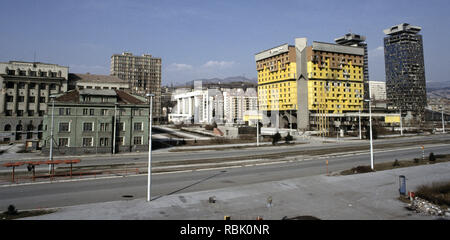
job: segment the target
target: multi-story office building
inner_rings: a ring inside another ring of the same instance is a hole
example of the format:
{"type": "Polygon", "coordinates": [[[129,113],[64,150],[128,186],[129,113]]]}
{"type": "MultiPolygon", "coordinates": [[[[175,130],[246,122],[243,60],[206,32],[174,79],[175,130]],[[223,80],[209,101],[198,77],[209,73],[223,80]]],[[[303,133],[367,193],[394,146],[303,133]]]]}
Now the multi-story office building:
{"type": "Polygon", "coordinates": [[[422,28],[410,25],[404,22],[383,31],[387,35],[384,39],[386,82],[386,87],[387,99],[394,109],[400,110],[404,113],[409,112],[418,120],[424,120],[424,111],[427,104],[426,93],[426,87],[422,36],[419,33],[422,28]]]}
{"type": "Polygon", "coordinates": [[[10,142],[11,141],[36,141],[42,138],[43,128],[43,117],[47,109],[47,104],[52,94],[56,94],[67,91],[68,87],[68,67],[45,63],[35,62],[12,61],[0,63],[0,141],[10,142]]]}
{"type": "Polygon", "coordinates": [[[73,73],[69,73],[69,90],[76,89],[80,90],[85,89],[95,89],[100,90],[98,89],[126,90],[130,90],[128,81],[119,78],[115,76],[90,74],[90,73],[85,74],[73,73]]]}
{"type": "Polygon", "coordinates": [[[153,117],[157,119],[159,118],[161,110],[161,58],[156,58],[151,55],[145,54],[141,56],[133,56],[133,53],[123,52],[125,53],[112,55],[111,62],[110,74],[125,80],[129,83],[132,93],[144,96],[147,92],[155,95],[153,102],[153,117]]]}
{"type": "Polygon", "coordinates": [[[244,112],[250,110],[257,110],[257,97],[256,90],[252,88],[247,88],[245,91],[239,88],[237,89],[194,89],[193,91],[187,90],[180,90],[174,93],[173,98],[177,102],[174,108],[175,113],[169,114],[169,121],[175,123],[182,122],[210,124],[215,123],[235,123],[244,124],[244,112]]]}
{"type": "Polygon", "coordinates": [[[369,81],[370,95],[370,99],[373,101],[383,101],[387,99],[386,94],[386,83],[382,81],[369,81]]]}
{"type": "Polygon", "coordinates": [[[248,88],[244,91],[243,89],[240,88],[236,89],[228,89],[223,91],[223,99],[224,105],[223,113],[225,122],[230,123],[239,123],[244,124],[244,114],[246,111],[257,110],[257,96],[256,89],[252,88],[248,88]]]}
{"type": "Polygon", "coordinates": [[[42,142],[44,152],[48,151],[50,146],[52,110],[54,118],[53,123],[53,134],[54,144],[53,150],[55,154],[69,154],[102,153],[141,151],[148,150],[149,116],[149,106],[148,101],[144,97],[133,95],[121,90],[109,90],[84,89],[82,90],[72,90],[58,96],[54,100],[54,109],[52,104],[49,108],[44,117],[44,126],[45,130],[42,142]]]}
{"type": "MultiPolygon", "coordinates": [[[[341,37],[334,39],[337,44],[349,46],[363,47],[364,48],[363,65],[364,95],[364,99],[369,99],[369,79],[368,58],[368,52],[367,43],[365,42],[366,38],[367,37],[357,34],[355,34],[349,33],[341,37]]],[[[364,102],[364,107],[367,111],[368,106],[368,102],[364,102]]]]}
{"type": "Polygon", "coordinates": [[[337,117],[346,112],[352,112],[362,110],[363,102],[363,64],[364,49],[360,47],[348,46],[318,42],[313,42],[311,46],[307,46],[307,38],[296,38],[294,47],[286,44],[255,54],[256,65],[258,73],[258,94],[259,108],[273,119],[275,114],[275,121],[271,121],[272,125],[283,127],[277,118],[284,119],[284,127],[290,118],[293,122],[293,128],[304,129],[309,129],[311,123],[324,129],[327,119],[333,115],[337,117]]]}

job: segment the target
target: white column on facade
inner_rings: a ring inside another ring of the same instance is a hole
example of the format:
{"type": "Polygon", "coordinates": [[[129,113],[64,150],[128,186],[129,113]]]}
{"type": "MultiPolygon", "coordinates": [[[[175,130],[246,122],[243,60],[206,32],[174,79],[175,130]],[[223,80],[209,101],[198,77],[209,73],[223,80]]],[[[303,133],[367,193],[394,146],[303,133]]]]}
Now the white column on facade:
{"type": "Polygon", "coordinates": [[[35,84],[35,88],[31,90],[35,92],[35,97],[34,110],[35,114],[38,114],[39,112],[39,105],[40,105],[39,101],[40,95],[39,85],[38,83],[35,84]]]}
{"type": "Polygon", "coordinates": [[[212,115],[214,106],[213,105],[213,98],[211,95],[209,98],[209,110],[208,114],[209,118],[209,122],[211,125],[212,121],[212,115]]]}
{"type": "Polygon", "coordinates": [[[6,84],[0,76],[0,114],[4,114],[6,106],[6,84]]]}
{"type": "Polygon", "coordinates": [[[17,109],[18,105],[17,99],[19,95],[18,89],[18,85],[16,81],[14,84],[13,99],[12,115],[15,116],[16,116],[17,109]]]}
{"type": "Polygon", "coordinates": [[[179,98],[177,100],[177,114],[181,114],[181,102],[179,98]]]}
{"type": "Polygon", "coordinates": [[[29,94],[30,96],[29,89],[29,83],[25,83],[24,98],[24,116],[28,116],[29,104],[29,94]]]}
{"type": "Polygon", "coordinates": [[[188,101],[188,108],[189,106],[188,112],[189,116],[192,116],[192,97],[189,96],[188,101]]]}

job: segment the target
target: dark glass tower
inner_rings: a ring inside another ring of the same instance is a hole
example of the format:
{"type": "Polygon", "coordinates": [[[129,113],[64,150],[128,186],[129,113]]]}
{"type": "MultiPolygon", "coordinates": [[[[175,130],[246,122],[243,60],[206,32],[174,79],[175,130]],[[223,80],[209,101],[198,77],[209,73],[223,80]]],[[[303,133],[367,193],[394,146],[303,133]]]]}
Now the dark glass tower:
{"type": "Polygon", "coordinates": [[[404,113],[410,111],[416,119],[423,121],[426,102],[426,87],[422,36],[418,33],[422,28],[410,25],[405,23],[383,30],[387,36],[384,39],[385,66],[386,78],[386,90],[387,98],[392,108],[400,110],[404,113]]]}

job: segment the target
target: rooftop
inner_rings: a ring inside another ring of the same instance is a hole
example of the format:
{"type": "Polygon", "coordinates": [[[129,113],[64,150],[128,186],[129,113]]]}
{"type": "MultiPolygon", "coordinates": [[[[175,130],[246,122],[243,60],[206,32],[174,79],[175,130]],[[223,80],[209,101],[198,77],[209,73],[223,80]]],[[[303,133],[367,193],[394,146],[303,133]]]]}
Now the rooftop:
{"type": "Polygon", "coordinates": [[[88,74],[70,73],[69,74],[69,80],[73,81],[82,82],[101,83],[122,83],[127,84],[128,82],[119,78],[115,76],[107,75],[99,75],[87,73],[88,74]]]}
{"type": "Polygon", "coordinates": [[[364,50],[362,47],[352,46],[345,46],[337,44],[321,42],[314,41],[312,46],[312,50],[317,51],[333,52],[340,53],[356,55],[364,55],[364,50]]]}
{"type": "Polygon", "coordinates": [[[146,104],[145,102],[137,97],[126,92],[121,90],[99,89],[101,90],[89,89],[85,89],[81,90],[72,90],[65,93],[55,98],[56,102],[79,103],[80,103],[80,95],[103,96],[108,96],[117,97],[117,102],[123,104],[146,104]]]}
{"type": "Polygon", "coordinates": [[[347,34],[341,37],[334,39],[337,44],[345,44],[343,45],[350,44],[364,42],[366,39],[366,37],[361,35],[350,33],[347,34]]]}
{"type": "Polygon", "coordinates": [[[413,26],[407,23],[403,23],[391,27],[391,28],[383,30],[383,32],[387,35],[392,35],[396,34],[403,33],[403,32],[416,34],[421,31],[421,27],[415,26],[413,26]]]}

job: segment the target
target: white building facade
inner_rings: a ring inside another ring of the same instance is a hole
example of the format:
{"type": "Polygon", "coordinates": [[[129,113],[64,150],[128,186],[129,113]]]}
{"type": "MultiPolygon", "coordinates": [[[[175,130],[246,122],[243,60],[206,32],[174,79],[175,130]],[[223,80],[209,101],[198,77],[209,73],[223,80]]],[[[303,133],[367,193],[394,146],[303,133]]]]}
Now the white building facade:
{"type": "Polygon", "coordinates": [[[244,112],[248,110],[257,110],[257,94],[255,89],[250,88],[245,91],[242,89],[225,89],[221,90],[217,89],[196,89],[192,91],[184,89],[177,90],[173,96],[173,100],[177,102],[174,108],[175,113],[169,114],[169,122],[178,123],[208,124],[219,123],[244,123],[244,112]]]}
{"type": "Polygon", "coordinates": [[[386,82],[378,81],[369,81],[370,97],[371,99],[375,101],[378,100],[385,100],[387,99],[386,94],[386,82]]]}

